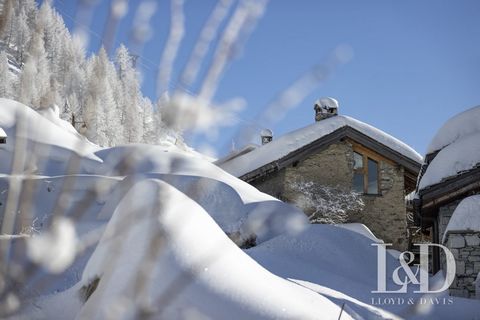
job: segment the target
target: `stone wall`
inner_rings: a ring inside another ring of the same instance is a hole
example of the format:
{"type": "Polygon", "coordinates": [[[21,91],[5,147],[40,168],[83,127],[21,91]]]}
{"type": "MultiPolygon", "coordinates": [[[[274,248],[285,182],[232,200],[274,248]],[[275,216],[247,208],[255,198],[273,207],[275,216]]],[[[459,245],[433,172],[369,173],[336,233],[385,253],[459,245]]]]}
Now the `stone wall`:
{"type": "MultiPolygon", "coordinates": [[[[476,296],[475,281],[480,272],[480,232],[464,231],[466,232],[449,232],[446,237],[445,245],[449,248],[455,258],[456,270],[456,275],[454,280],[450,287],[450,295],[468,298],[473,298],[476,296]]],[[[445,257],[442,251],[443,258],[442,261],[442,269],[445,270],[446,266],[445,257]]]]}
{"type": "MultiPolygon", "coordinates": [[[[326,149],[314,154],[299,162],[252,183],[257,189],[283,200],[295,204],[299,193],[291,186],[296,182],[304,181],[305,182],[312,181],[316,183],[336,188],[345,191],[351,191],[353,180],[353,146],[347,141],[332,144],[326,149]]],[[[380,195],[361,195],[366,207],[361,211],[349,212],[348,222],[357,222],[365,224],[378,237],[389,243],[393,243],[393,247],[400,250],[405,250],[407,245],[406,236],[406,215],[404,183],[404,175],[403,168],[384,161],[380,161],[380,174],[379,179],[380,195]]],[[[308,211],[308,207],[301,210],[308,211]]]]}
{"type": "MultiPolygon", "coordinates": [[[[450,220],[451,216],[452,216],[454,211],[460,202],[462,200],[458,200],[450,203],[439,208],[438,217],[438,223],[439,241],[441,244],[446,229],[450,220]]],[[[445,258],[443,255],[443,259],[445,258]]]]}

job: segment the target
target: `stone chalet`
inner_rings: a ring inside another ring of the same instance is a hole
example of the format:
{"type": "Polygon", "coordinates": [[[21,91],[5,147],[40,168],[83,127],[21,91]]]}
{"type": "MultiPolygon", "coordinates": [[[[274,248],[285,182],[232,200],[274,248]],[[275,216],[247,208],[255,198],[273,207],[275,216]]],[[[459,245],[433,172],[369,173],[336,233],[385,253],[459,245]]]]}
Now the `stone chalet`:
{"type": "Polygon", "coordinates": [[[350,117],[338,115],[338,103],[333,98],[324,98],[317,101],[314,106],[316,122],[308,126],[274,139],[271,131],[262,131],[262,145],[257,147],[250,145],[217,161],[218,165],[228,172],[251,184],[260,190],[284,201],[296,204],[309,216],[314,209],[297,200],[303,196],[301,191],[294,187],[299,181],[315,183],[340,193],[354,192],[363,202],[363,208],[348,209],[345,222],[356,222],[365,224],[377,237],[388,243],[392,243],[394,248],[402,250],[407,248],[406,223],[406,211],[405,196],[415,189],[417,177],[423,160],[421,156],[406,144],[378,129],[350,117]]]}
{"type": "MultiPolygon", "coordinates": [[[[480,105],[457,115],[446,122],[433,139],[430,145],[421,170],[416,198],[414,202],[415,214],[415,222],[425,232],[432,234],[432,241],[447,247],[454,256],[456,264],[456,275],[454,281],[450,287],[450,295],[480,298],[480,223],[480,105]]],[[[432,255],[433,273],[441,270],[446,271],[446,260],[444,252],[439,248],[434,248],[432,255]]]]}

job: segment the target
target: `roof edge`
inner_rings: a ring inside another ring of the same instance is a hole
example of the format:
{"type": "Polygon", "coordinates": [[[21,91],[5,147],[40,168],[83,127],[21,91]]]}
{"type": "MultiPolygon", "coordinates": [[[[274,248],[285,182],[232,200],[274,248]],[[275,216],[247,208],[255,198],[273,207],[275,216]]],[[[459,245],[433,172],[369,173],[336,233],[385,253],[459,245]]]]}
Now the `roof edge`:
{"type": "Polygon", "coordinates": [[[266,164],[254,170],[240,176],[239,178],[247,182],[255,180],[263,176],[268,173],[279,170],[298,160],[302,159],[313,153],[321,150],[335,142],[339,141],[344,138],[349,138],[382,155],[401,165],[415,175],[419,174],[422,163],[410,158],[374,139],[347,124],[330,133],[298,149],[293,151],[279,159],[266,164]]]}

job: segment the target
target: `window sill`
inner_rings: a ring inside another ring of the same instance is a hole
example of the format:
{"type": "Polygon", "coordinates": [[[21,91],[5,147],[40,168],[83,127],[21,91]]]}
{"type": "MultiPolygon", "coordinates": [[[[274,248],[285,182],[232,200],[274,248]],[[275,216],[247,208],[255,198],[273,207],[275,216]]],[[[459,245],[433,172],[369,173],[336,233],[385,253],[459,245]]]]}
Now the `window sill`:
{"type": "Polygon", "coordinates": [[[373,194],[363,193],[362,196],[373,197],[371,198],[376,197],[380,197],[383,195],[381,194],[373,194]]]}

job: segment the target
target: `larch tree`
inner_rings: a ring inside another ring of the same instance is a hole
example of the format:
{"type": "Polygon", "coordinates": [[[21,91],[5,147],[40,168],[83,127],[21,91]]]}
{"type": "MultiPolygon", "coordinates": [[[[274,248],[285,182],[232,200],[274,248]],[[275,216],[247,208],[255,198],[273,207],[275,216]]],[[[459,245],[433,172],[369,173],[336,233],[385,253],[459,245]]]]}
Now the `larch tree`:
{"type": "Polygon", "coordinates": [[[13,98],[12,85],[13,78],[9,70],[9,65],[7,55],[5,51],[1,51],[3,52],[0,52],[0,97],[13,98]]]}
{"type": "Polygon", "coordinates": [[[143,128],[142,111],[139,106],[140,91],[140,87],[137,74],[133,64],[132,58],[126,47],[122,44],[117,51],[116,58],[117,71],[121,88],[121,92],[119,98],[119,102],[122,113],[121,118],[124,129],[125,142],[141,142],[143,135],[143,128]]]}
{"type": "Polygon", "coordinates": [[[7,49],[10,47],[14,41],[15,19],[15,15],[14,0],[7,0],[3,1],[3,5],[1,14],[0,19],[0,23],[1,39],[7,49]]]}
{"type": "Polygon", "coordinates": [[[27,13],[26,13],[24,8],[21,8],[18,16],[15,22],[15,31],[14,35],[16,46],[16,52],[15,57],[17,64],[21,66],[25,63],[25,54],[30,38],[30,30],[27,19],[28,19],[27,13]]]}

